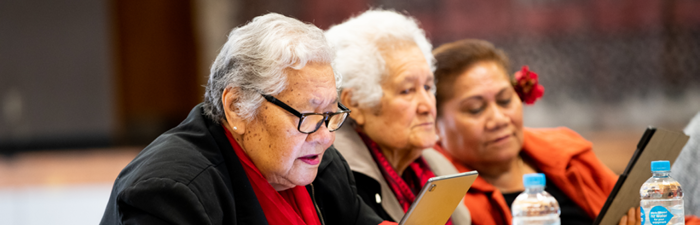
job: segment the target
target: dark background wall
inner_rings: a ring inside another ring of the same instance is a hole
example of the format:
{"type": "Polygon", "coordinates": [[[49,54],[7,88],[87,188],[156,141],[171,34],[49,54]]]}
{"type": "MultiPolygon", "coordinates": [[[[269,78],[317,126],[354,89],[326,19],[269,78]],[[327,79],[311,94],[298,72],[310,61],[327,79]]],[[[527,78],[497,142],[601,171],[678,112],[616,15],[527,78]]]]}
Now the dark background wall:
{"type": "Polygon", "coordinates": [[[547,93],[543,100],[525,109],[526,126],[568,126],[580,132],[625,129],[642,130],[649,125],[680,129],[700,108],[700,13],[700,2],[692,0],[440,0],[305,0],[293,1],[271,0],[27,0],[0,0],[0,153],[38,149],[50,149],[132,145],[145,145],[157,135],[179,123],[193,106],[200,102],[209,67],[230,29],[266,12],[277,12],[317,25],[323,30],[371,7],[392,9],[412,15],[418,20],[435,46],[463,38],[479,38],[489,40],[505,50],[512,59],[512,72],[527,64],[539,74],[547,93]]]}
{"type": "Polygon", "coordinates": [[[116,125],[115,114],[114,66],[111,45],[113,39],[110,23],[108,2],[97,0],[1,0],[0,5],[0,150],[35,148],[53,148],[61,146],[74,146],[103,145],[109,143],[116,125]]]}

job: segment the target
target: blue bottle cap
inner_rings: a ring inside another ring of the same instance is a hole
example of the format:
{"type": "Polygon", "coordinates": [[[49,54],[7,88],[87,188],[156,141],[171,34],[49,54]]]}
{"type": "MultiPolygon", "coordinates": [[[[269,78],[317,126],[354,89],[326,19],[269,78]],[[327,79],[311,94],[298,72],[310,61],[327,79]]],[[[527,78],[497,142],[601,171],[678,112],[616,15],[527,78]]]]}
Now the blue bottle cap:
{"type": "Polygon", "coordinates": [[[545,186],[546,182],[545,174],[541,173],[532,173],[530,174],[524,174],[523,177],[523,182],[525,187],[540,186],[545,186]]]}
{"type": "Polygon", "coordinates": [[[670,171],[671,168],[670,163],[669,161],[665,160],[660,160],[658,161],[652,161],[651,164],[651,170],[652,172],[663,171],[670,171]]]}

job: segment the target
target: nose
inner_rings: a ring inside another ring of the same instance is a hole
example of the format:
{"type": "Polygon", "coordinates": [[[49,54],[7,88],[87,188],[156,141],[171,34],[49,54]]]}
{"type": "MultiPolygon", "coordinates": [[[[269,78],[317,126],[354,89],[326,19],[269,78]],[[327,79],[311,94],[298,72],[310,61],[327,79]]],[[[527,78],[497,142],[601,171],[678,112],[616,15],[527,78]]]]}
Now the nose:
{"type": "Polygon", "coordinates": [[[489,109],[490,107],[490,116],[487,122],[486,123],[486,130],[489,131],[495,131],[507,126],[510,119],[507,115],[505,110],[494,103],[491,103],[489,109]]]}
{"type": "Polygon", "coordinates": [[[333,142],[335,137],[335,133],[334,132],[330,132],[328,128],[325,124],[325,123],[319,127],[319,129],[312,133],[308,134],[306,141],[308,142],[315,143],[319,145],[325,146],[325,148],[330,147],[330,146],[333,142]]]}
{"type": "Polygon", "coordinates": [[[436,115],[435,96],[429,91],[424,89],[420,89],[423,90],[419,92],[417,109],[417,113],[420,115],[436,115]]]}

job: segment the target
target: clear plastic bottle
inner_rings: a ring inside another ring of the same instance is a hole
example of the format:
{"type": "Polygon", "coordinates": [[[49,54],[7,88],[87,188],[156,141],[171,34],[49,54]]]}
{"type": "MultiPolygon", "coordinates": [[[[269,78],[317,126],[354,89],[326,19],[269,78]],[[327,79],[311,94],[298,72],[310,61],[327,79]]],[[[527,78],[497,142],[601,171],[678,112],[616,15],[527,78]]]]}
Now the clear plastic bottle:
{"type": "Polygon", "coordinates": [[[640,189],[642,225],[681,225],[685,224],[684,219],[684,210],[683,193],[680,185],[677,181],[670,177],[670,162],[665,161],[651,161],[651,169],[653,176],[646,181],[640,189]]]}
{"type": "Polygon", "coordinates": [[[523,177],[523,182],[526,190],[518,196],[513,203],[511,209],[513,217],[513,225],[560,225],[560,208],[556,199],[544,190],[546,182],[544,174],[540,173],[535,173],[531,174],[525,174],[523,177]]]}

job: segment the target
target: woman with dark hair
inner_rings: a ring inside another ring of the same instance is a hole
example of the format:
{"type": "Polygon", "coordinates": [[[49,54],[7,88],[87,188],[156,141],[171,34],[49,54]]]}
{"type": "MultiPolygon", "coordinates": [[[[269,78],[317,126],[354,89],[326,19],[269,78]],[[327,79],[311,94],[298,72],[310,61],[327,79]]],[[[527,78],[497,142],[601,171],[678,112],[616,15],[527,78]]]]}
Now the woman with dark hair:
{"type": "MultiPolygon", "coordinates": [[[[523,174],[539,172],[546,174],[547,184],[545,190],[554,196],[561,206],[561,224],[591,224],[600,211],[617,180],[617,175],[600,162],[592,150],[592,144],[573,131],[565,127],[540,129],[523,127],[523,102],[531,104],[542,95],[544,90],[537,82],[537,75],[524,68],[512,78],[508,74],[508,60],[505,54],[490,43],[482,40],[466,39],[442,45],[432,52],[437,60],[435,75],[437,82],[436,104],[437,108],[437,127],[440,140],[435,149],[447,157],[460,172],[475,170],[479,171],[479,176],[465,197],[464,202],[471,212],[473,224],[511,224],[510,207],[514,200],[524,189],[522,180],[523,174]]],[[[640,212],[631,210],[629,215],[621,220],[621,224],[635,224],[640,212]]]]}

